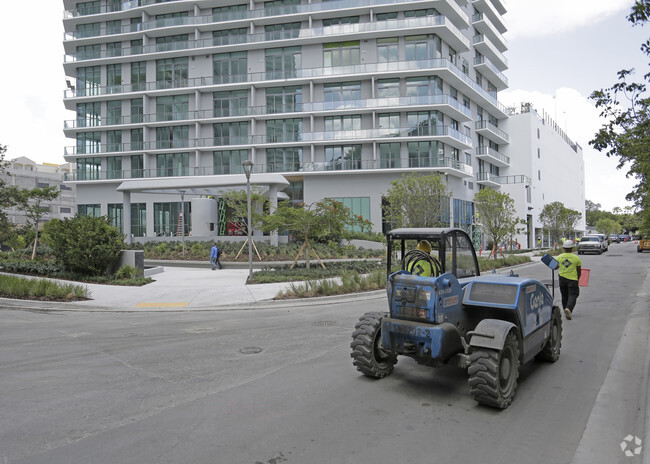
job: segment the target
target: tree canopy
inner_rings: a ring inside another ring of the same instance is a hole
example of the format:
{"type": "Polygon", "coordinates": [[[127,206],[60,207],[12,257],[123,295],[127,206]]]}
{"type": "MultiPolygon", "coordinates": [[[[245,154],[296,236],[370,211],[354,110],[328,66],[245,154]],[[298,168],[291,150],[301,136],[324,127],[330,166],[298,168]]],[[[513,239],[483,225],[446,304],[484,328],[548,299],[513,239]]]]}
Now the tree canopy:
{"type": "Polygon", "coordinates": [[[484,230],[490,238],[493,244],[492,254],[496,260],[496,254],[497,244],[501,242],[505,238],[512,235],[516,232],[516,227],[518,222],[514,205],[514,200],[506,193],[499,192],[491,189],[482,189],[474,196],[474,201],[478,214],[478,220],[484,230]]]}
{"type": "Polygon", "coordinates": [[[433,173],[429,175],[412,174],[404,175],[398,180],[393,181],[385,196],[387,204],[384,208],[385,217],[392,227],[439,227],[443,225],[443,216],[447,214],[449,207],[449,200],[450,192],[439,174],[433,173]]]}
{"type": "MultiPolygon", "coordinates": [[[[590,143],[597,150],[603,152],[609,157],[617,157],[619,161],[618,168],[627,168],[627,176],[634,178],[637,182],[632,191],[625,197],[630,201],[642,212],[643,221],[641,229],[645,236],[650,233],[650,99],[646,82],[650,82],[650,72],[646,73],[638,83],[633,81],[635,69],[625,69],[618,72],[618,82],[608,88],[594,91],[590,97],[601,111],[600,116],[607,120],[590,143]]],[[[650,0],[636,0],[627,19],[635,26],[642,26],[650,20],[650,0]]],[[[641,45],[641,50],[650,57],[650,39],[641,45]]]]}
{"type": "Polygon", "coordinates": [[[540,214],[539,219],[550,235],[553,242],[556,245],[561,242],[562,236],[564,238],[573,236],[576,224],[581,217],[581,213],[577,211],[566,208],[561,202],[557,201],[545,205],[540,214]]]}

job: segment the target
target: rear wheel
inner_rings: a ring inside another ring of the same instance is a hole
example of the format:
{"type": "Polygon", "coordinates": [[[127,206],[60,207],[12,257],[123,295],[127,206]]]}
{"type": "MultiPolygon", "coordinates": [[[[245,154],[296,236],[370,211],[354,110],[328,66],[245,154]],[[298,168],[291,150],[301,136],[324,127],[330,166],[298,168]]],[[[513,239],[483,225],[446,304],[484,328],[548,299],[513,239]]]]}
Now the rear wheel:
{"type": "Polygon", "coordinates": [[[507,336],[502,350],[486,349],[482,348],[474,349],[470,355],[470,365],[468,369],[470,392],[475,400],[479,403],[502,409],[507,408],[513,400],[517,385],[519,363],[519,345],[517,337],[514,332],[510,332],[507,336]]]}
{"type": "Polygon", "coordinates": [[[367,376],[375,378],[382,378],[392,373],[398,357],[393,353],[387,352],[383,350],[381,338],[381,321],[383,317],[382,313],[374,312],[363,314],[355,326],[355,330],[352,336],[353,340],[351,344],[353,363],[357,370],[367,376]]]}
{"type": "Polygon", "coordinates": [[[562,320],[560,308],[554,305],[550,323],[550,333],[547,341],[543,349],[536,357],[538,359],[543,361],[554,362],[558,360],[560,355],[562,340],[562,320]]]}

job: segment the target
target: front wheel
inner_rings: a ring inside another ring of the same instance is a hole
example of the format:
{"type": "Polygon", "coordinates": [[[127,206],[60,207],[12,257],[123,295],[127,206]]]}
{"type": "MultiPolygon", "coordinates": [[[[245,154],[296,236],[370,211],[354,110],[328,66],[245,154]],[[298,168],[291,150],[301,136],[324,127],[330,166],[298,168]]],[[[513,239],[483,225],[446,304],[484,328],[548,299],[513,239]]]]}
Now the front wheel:
{"type": "Polygon", "coordinates": [[[355,330],[352,336],[353,339],[351,343],[353,363],[357,370],[369,377],[378,378],[382,378],[392,373],[397,360],[397,355],[384,351],[381,339],[381,322],[384,314],[376,312],[370,312],[363,315],[355,326],[355,330]]]}
{"type": "Polygon", "coordinates": [[[468,369],[470,392],[474,399],[479,403],[502,409],[508,408],[513,399],[515,394],[519,372],[519,344],[515,332],[510,332],[506,338],[503,348],[499,350],[480,348],[474,349],[470,355],[470,364],[468,369]]]}
{"type": "Polygon", "coordinates": [[[536,357],[538,359],[543,361],[554,362],[558,360],[560,355],[562,340],[562,318],[560,308],[555,305],[552,310],[552,314],[550,324],[550,333],[548,338],[544,347],[536,357]]]}

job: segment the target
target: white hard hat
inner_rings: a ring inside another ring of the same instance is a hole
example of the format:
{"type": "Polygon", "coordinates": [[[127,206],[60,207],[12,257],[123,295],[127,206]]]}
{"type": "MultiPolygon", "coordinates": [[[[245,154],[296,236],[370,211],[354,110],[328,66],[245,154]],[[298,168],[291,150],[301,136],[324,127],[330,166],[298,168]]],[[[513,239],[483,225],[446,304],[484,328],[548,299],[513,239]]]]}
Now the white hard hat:
{"type": "Polygon", "coordinates": [[[571,240],[565,240],[563,244],[563,248],[570,249],[568,248],[573,248],[574,244],[575,243],[571,240]]]}

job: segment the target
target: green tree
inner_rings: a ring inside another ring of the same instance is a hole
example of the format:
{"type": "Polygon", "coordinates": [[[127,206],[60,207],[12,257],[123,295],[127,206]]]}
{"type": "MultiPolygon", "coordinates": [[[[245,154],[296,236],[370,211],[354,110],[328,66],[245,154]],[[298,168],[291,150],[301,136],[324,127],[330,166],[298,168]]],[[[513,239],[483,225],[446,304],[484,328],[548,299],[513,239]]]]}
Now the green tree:
{"type": "Polygon", "coordinates": [[[539,219],[550,235],[555,247],[560,242],[562,237],[569,237],[573,235],[575,231],[575,225],[581,216],[580,212],[567,208],[560,202],[558,201],[545,205],[540,214],[539,219]]]}
{"type": "Polygon", "coordinates": [[[482,189],[474,197],[474,203],[478,213],[478,220],[482,228],[489,236],[493,244],[493,249],[491,253],[496,260],[496,253],[498,244],[505,238],[515,233],[516,227],[519,222],[515,214],[514,200],[506,193],[499,192],[491,189],[482,189]]]}
{"type": "Polygon", "coordinates": [[[76,216],[70,219],[53,219],[44,224],[44,233],[56,259],[68,271],[84,275],[96,276],[104,274],[113,270],[119,260],[120,254],[124,244],[124,237],[115,226],[111,225],[107,217],[76,216]]]}
{"type": "Polygon", "coordinates": [[[43,222],[43,218],[49,209],[43,206],[43,202],[53,200],[61,194],[57,186],[47,186],[40,188],[35,188],[30,190],[26,189],[20,191],[18,202],[18,208],[26,215],[28,226],[34,228],[35,236],[33,243],[33,249],[31,259],[34,260],[36,255],[36,251],[39,239],[39,224],[43,222]]]}
{"type": "Polygon", "coordinates": [[[613,219],[605,218],[601,218],[596,224],[596,228],[598,232],[604,234],[608,236],[614,233],[618,234],[621,230],[621,225],[613,219]]]}
{"type": "Polygon", "coordinates": [[[5,155],[7,150],[6,146],[0,144],[0,243],[3,243],[13,237],[13,225],[9,220],[7,213],[8,208],[16,205],[19,197],[19,189],[14,186],[8,185],[4,177],[9,175],[8,170],[9,162],[5,161],[5,155]]]}
{"type": "MultiPolygon", "coordinates": [[[[328,198],[310,205],[291,206],[290,202],[281,202],[273,215],[264,217],[262,229],[266,232],[277,231],[289,231],[304,241],[295,258],[292,268],[304,250],[306,267],[310,268],[310,250],[319,259],[312,247],[311,240],[318,239],[330,239],[339,240],[345,237],[351,227],[369,228],[369,222],[361,217],[353,215],[351,210],[339,202],[328,198]]],[[[322,268],[326,267],[321,262],[322,268]]]]}
{"type": "Polygon", "coordinates": [[[393,227],[439,227],[443,225],[442,217],[448,210],[450,192],[439,174],[433,173],[429,175],[410,174],[403,175],[401,179],[393,181],[385,196],[388,205],[384,207],[385,218],[393,227]]]}
{"type": "MultiPolygon", "coordinates": [[[[618,168],[627,168],[627,176],[635,178],[637,182],[632,191],[626,197],[629,201],[633,201],[642,213],[642,232],[646,234],[650,233],[650,99],[648,95],[646,82],[650,82],[650,73],[645,74],[640,82],[632,82],[633,69],[618,71],[618,82],[611,87],[593,92],[590,97],[601,111],[600,116],[607,121],[589,143],[598,151],[605,152],[608,157],[617,157],[619,161],[618,168]]],[[[650,20],[650,0],[636,0],[627,19],[635,26],[642,26],[650,20]]],[[[641,45],[641,50],[650,57],[650,39],[641,45]]]]}
{"type": "MultiPolygon", "coordinates": [[[[247,208],[247,193],[245,190],[231,189],[224,191],[221,197],[231,212],[230,217],[230,222],[234,223],[235,227],[241,231],[242,235],[248,235],[247,218],[248,211],[247,208]]],[[[263,208],[266,199],[265,195],[261,192],[261,188],[257,186],[251,186],[251,226],[253,230],[261,228],[262,218],[264,217],[263,208]]]]}

